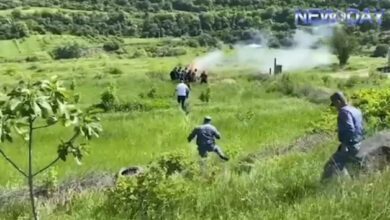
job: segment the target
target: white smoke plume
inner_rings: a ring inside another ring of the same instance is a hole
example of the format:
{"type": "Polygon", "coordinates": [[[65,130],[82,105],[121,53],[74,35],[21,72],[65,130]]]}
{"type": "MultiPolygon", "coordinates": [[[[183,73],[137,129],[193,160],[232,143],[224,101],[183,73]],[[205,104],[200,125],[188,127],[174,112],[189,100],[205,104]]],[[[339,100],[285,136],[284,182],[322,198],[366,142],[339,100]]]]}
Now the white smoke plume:
{"type": "Polygon", "coordinates": [[[298,30],[297,29],[293,37],[293,46],[288,48],[272,49],[267,46],[267,37],[261,34],[262,44],[237,44],[231,53],[227,54],[220,50],[209,53],[202,57],[197,58],[192,65],[199,70],[209,70],[218,66],[229,67],[237,67],[250,68],[256,71],[265,73],[269,73],[269,68],[273,68],[274,62],[274,58],[277,58],[277,63],[283,66],[283,71],[302,70],[309,69],[318,66],[332,64],[332,56],[330,48],[324,44],[318,44],[319,41],[331,36],[333,32],[331,26],[313,27],[308,31],[298,30]]]}

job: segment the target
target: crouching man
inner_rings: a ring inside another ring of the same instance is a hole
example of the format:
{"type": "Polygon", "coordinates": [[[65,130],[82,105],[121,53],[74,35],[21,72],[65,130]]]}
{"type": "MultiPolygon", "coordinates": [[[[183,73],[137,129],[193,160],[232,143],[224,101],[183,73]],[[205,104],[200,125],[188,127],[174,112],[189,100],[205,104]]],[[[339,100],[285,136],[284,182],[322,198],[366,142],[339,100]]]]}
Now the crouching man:
{"type": "Polygon", "coordinates": [[[198,146],[198,151],[201,158],[206,158],[209,151],[210,152],[214,152],[223,160],[227,161],[229,160],[223,153],[220,148],[216,145],[215,140],[215,138],[219,139],[222,137],[221,136],[217,129],[212,125],[211,124],[211,117],[207,116],[206,115],[203,125],[197,126],[191,133],[188,137],[188,142],[191,142],[195,137],[196,136],[197,137],[196,142],[198,146]]]}
{"type": "Polygon", "coordinates": [[[337,121],[338,129],[338,137],[340,144],[337,151],[333,155],[327,163],[324,168],[324,172],[322,178],[324,180],[330,178],[336,174],[340,174],[350,176],[346,168],[346,165],[354,165],[361,166],[361,159],[356,156],[359,151],[360,147],[360,143],[363,139],[363,123],[362,114],[360,110],[348,104],[346,99],[341,92],[337,92],[330,97],[331,101],[331,106],[337,108],[338,112],[338,117],[337,121]]]}

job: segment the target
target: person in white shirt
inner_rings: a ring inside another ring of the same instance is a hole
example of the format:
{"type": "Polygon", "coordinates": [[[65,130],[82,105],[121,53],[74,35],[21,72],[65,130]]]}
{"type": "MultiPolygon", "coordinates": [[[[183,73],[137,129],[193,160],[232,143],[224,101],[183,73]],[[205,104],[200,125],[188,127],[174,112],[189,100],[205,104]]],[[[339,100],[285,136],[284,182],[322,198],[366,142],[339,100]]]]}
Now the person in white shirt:
{"type": "Polygon", "coordinates": [[[180,105],[181,103],[181,108],[185,111],[186,111],[185,104],[185,102],[188,97],[190,91],[189,87],[185,84],[183,80],[181,80],[179,84],[178,84],[176,88],[177,100],[180,105]]]}

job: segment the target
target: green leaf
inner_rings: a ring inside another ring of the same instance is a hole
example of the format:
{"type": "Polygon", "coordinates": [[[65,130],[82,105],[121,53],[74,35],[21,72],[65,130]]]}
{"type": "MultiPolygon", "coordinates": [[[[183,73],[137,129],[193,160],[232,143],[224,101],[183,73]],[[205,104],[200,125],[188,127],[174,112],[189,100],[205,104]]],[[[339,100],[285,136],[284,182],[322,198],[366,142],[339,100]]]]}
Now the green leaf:
{"type": "Polygon", "coordinates": [[[11,111],[15,111],[15,109],[19,107],[22,102],[20,101],[22,100],[16,99],[11,99],[9,103],[9,106],[11,111]]]}
{"type": "Polygon", "coordinates": [[[38,103],[41,108],[43,111],[45,118],[46,118],[52,115],[53,113],[53,111],[51,105],[47,102],[48,101],[44,99],[40,99],[39,101],[38,99],[38,103]]]}
{"type": "Polygon", "coordinates": [[[38,104],[34,101],[33,104],[32,108],[33,106],[33,111],[35,116],[39,117],[43,114],[42,113],[41,109],[38,104]]]}
{"type": "Polygon", "coordinates": [[[57,117],[53,116],[51,116],[47,118],[46,123],[49,125],[51,125],[57,122],[58,122],[58,121],[57,117]]]}

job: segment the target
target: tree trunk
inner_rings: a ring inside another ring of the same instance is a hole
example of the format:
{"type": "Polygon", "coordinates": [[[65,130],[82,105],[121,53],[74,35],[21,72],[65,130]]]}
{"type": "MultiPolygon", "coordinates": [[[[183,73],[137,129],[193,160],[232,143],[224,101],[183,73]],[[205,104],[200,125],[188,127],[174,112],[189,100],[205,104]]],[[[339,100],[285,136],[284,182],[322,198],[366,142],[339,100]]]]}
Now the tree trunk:
{"type": "Polygon", "coordinates": [[[29,192],[31,205],[33,217],[34,217],[34,220],[38,220],[38,218],[35,205],[34,195],[33,190],[34,190],[33,185],[33,180],[32,163],[32,146],[33,128],[33,119],[30,118],[29,123],[29,130],[28,153],[28,178],[29,192]]]}

